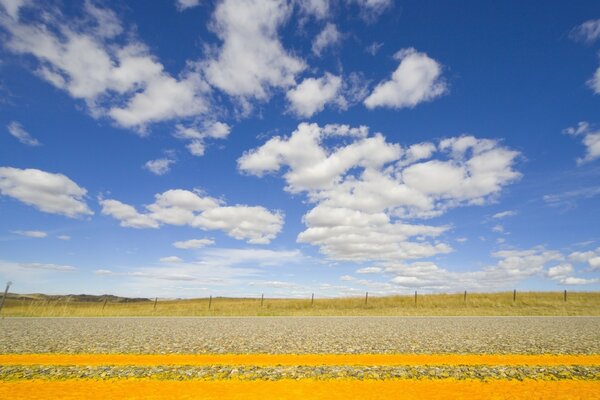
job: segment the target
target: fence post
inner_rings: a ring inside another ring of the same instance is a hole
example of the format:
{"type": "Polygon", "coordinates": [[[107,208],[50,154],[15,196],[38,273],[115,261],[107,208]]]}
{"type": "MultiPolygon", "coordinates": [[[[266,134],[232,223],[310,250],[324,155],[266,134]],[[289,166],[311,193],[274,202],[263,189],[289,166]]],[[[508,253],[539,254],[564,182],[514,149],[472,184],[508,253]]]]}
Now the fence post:
{"type": "Polygon", "coordinates": [[[417,304],[417,291],[415,291],[414,298],[415,307],[417,304]]]}
{"type": "Polygon", "coordinates": [[[4,292],[3,299],[2,297],[2,301],[0,304],[0,313],[4,305],[8,292],[9,288],[12,284],[12,282],[10,281],[8,282],[7,283],[6,288],[4,292]]]}
{"type": "Polygon", "coordinates": [[[311,300],[311,308],[314,304],[314,293],[312,293],[311,300]]]}
{"type": "Polygon", "coordinates": [[[108,298],[105,298],[105,300],[103,304],[102,310],[103,312],[105,308],[108,300],[108,298]]]}
{"type": "Polygon", "coordinates": [[[467,292],[465,289],[464,294],[464,302],[466,305],[467,297],[467,292]]]}
{"type": "Polygon", "coordinates": [[[261,309],[263,307],[264,299],[264,294],[265,293],[261,294],[261,301],[260,305],[261,309]]]}
{"type": "Polygon", "coordinates": [[[568,301],[567,300],[567,291],[565,288],[564,293],[564,302],[568,301]]]}
{"type": "Polygon", "coordinates": [[[365,305],[367,305],[368,301],[368,292],[366,292],[365,299],[365,305]]]}
{"type": "Polygon", "coordinates": [[[212,299],[212,295],[210,295],[209,298],[208,308],[209,310],[211,309],[212,299]]]}
{"type": "Polygon", "coordinates": [[[153,309],[156,310],[157,306],[157,302],[158,298],[156,296],[153,309]]]}
{"type": "Polygon", "coordinates": [[[516,288],[513,292],[513,302],[517,301],[516,300],[516,288]]]}

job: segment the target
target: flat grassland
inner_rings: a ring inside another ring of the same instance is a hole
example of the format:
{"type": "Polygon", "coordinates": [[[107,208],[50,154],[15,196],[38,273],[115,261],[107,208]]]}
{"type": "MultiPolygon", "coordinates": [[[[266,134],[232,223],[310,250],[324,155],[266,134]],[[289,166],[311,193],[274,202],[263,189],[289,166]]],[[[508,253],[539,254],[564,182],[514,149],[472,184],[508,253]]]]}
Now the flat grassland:
{"type": "Polygon", "coordinates": [[[575,316],[579,315],[600,316],[600,292],[569,292],[565,301],[564,292],[518,292],[513,302],[513,291],[492,293],[468,293],[465,300],[464,293],[418,295],[415,302],[415,295],[375,297],[360,297],[300,299],[262,298],[224,298],[226,297],[168,300],[129,299],[99,296],[86,296],[83,302],[81,296],[68,296],[12,295],[7,298],[1,314],[7,317],[70,317],[145,316],[575,316]]]}

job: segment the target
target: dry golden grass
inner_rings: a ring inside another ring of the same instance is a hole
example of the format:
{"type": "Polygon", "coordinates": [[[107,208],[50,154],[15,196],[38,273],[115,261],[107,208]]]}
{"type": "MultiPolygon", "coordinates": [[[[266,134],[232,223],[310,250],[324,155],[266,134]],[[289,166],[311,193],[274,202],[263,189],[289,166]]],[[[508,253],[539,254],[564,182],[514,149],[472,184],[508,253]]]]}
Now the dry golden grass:
{"type": "Polygon", "coordinates": [[[419,295],[415,306],[414,296],[400,296],[370,297],[366,305],[364,297],[321,299],[316,297],[313,305],[309,299],[275,299],[265,298],[261,308],[261,298],[213,298],[209,310],[209,298],[182,300],[159,300],[154,309],[154,302],[147,301],[130,303],[124,302],[93,302],[63,301],[33,299],[21,300],[8,298],[2,312],[2,316],[41,317],[89,317],[112,316],[362,316],[474,316],[478,315],[485,316],[537,315],[545,316],[582,315],[600,315],[600,292],[569,292],[567,302],[563,298],[563,292],[519,292],[514,303],[512,292],[500,292],[496,293],[469,293],[465,303],[463,293],[419,295]]]}

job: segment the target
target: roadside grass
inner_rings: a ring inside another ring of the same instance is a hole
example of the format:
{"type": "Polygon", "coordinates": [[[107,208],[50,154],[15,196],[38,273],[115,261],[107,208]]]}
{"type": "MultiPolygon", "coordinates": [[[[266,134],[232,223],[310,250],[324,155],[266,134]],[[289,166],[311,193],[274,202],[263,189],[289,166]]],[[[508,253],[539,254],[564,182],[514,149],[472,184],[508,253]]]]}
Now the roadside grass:
{"type": "Polygon", "coordinates": [[[53,300],[33,298],[23,299],[7,298],[2,314],[5,317],[91,317],[114,316],[537,316],[552,316],[583,315],[600,316],[600,292],[569,292],[567,301],[564,301],[563,292],[518,292],[513,303],[513,292],[497,292],[495,293],[468,293],[465,303],[463,293],[449,294],[418,294],[416,305],[414,295],[405,295],[378,297],[369,296],[367,304],[364,297],[328,298],[315,298],[313,305],[310,299],[297,299],[265,298],[261,305],[260,296],[256,298],[201,298],[185,300],[158,300],[155,307],[154,301],[118,302],[105,301],[101,298],[97,301],[77,301],[72,298],[53,300]]]}

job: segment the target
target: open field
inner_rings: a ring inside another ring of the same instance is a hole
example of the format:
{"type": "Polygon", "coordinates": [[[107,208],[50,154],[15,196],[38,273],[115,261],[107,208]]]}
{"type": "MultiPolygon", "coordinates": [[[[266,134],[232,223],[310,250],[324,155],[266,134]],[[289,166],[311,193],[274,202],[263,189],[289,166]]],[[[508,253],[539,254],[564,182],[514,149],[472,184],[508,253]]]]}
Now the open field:
{"type": "Polygon", "coordinates": [[[202,298],[186,300],[152,300],[136,299],[132,302],[122,298],[106,298],[99,296],[80,301],[78,296],[68,297],[11,296],[7,298],[2,314],[4,316],[35,317],[46,317],[141,316],[370,316],[477,316],[524,316],[531,315],[550,316],[587,315],[600,316],[600,292],[569,292],[565,302],[563,292],[518,292],[513,302],[513,292],[500,292],[498,293],[468,293],[465,302],[464,293],[417,295],[416,304],[414,295],[403,296],[369,297],[365,304],[365,297],[314,299],[276,299],[266,298],[262,302],[260,296],[253,298],[202,298]]]}

